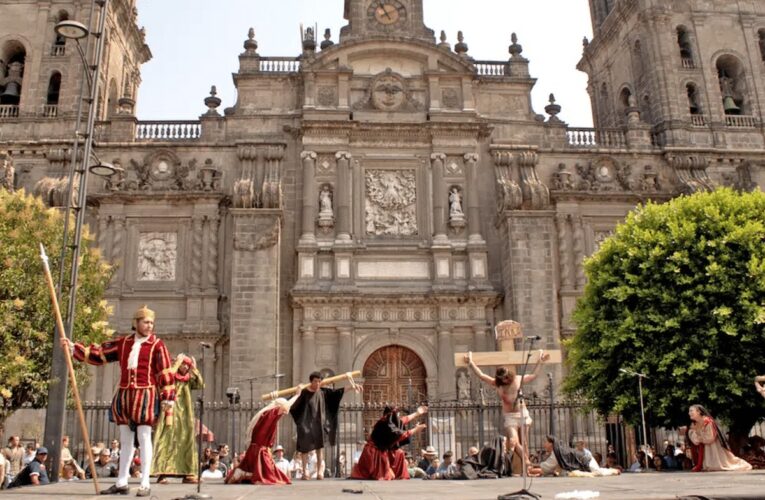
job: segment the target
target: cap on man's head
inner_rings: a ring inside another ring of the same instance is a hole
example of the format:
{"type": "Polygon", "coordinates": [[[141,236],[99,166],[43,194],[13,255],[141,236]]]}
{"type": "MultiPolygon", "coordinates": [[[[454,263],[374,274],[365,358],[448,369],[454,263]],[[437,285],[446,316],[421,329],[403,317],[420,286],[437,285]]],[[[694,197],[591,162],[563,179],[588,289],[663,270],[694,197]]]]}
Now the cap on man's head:
{"type": "Polygon", "coordinates": [[[155,320],[155,312],[149,308],[145,305],[140,308],[134,313],[133,320],[132,324],[133,328],[137,328],[138,320],[143,319],[149,319],[153,321],[155,320]]]}
{"type": "Polygon", "coordinates": [[[36,449],[36,454],[40,455],[41,454],[48,454],[48,451],[46,447],[40,447],[36,449]]]}
{"type": "Polygon", "coordinates": [[[280,451],[284,451],[284,449],[282,445],[278,445],[272,450],[275,452],[280,451]]]}

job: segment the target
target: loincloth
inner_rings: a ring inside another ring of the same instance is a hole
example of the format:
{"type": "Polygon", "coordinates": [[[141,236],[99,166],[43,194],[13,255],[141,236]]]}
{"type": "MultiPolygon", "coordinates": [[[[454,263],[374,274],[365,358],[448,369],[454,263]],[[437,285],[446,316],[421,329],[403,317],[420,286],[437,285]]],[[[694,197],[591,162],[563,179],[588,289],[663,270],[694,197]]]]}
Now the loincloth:
{"type": "Polygon", "coordinates": [[[515,412],[505,413],[503,415],[503,427],[506,428],[510,427],[514,428],[518,428],[522,425],[531,425],[533,421],[529,414],[528,410],[525,410],[522,416],[520,411],[515,412]]]}

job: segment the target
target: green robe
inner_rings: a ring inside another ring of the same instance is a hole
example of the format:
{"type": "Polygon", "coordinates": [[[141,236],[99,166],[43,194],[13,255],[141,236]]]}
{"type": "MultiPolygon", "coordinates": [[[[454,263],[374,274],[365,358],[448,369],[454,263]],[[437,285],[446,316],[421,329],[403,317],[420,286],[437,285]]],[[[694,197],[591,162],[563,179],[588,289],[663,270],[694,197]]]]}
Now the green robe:
{"type": "Polygon", "coordinates": [[[189,371],[190,377],[188,382],[181,382],[176,380],[175,388],[176,392],[176,399],[173,409],[173,426],[166,426],[164,418],[160,418],[154,434],[153,445],[153,457],[151,471],[151,475],[172,475],[185,476],[197,474],[198,454],[194,428],[195,424],[194,407],[191,390],[201,389],[205,386],[198,369],[194,368],[189,371]]]}

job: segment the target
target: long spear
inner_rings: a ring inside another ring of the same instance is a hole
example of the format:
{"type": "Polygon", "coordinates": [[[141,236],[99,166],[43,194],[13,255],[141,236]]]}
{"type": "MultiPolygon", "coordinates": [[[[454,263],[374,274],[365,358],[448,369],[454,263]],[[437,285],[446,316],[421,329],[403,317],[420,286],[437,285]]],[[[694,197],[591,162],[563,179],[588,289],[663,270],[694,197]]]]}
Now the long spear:
{"type": "MultiPolygon", "coordinates": [[[[84,440],[96,493],[99,494],[100,490],[98,483],[94,458],[92,452],[90,441],[75,375],[70,349],[64,348],[65,355],[72,392],[76,405],[81,430],[84,440]]],[[[49,259],[41,242],[40,244],[40,256],[43,262],[46,280],[51,298],[53,308],[55,316],[57,328],[61,336],[60,340],[66,338],[66,335],[55,289],[49,266],[49,259]]],[[[58,464],[51,464],[55,467],[58,464]]]]}

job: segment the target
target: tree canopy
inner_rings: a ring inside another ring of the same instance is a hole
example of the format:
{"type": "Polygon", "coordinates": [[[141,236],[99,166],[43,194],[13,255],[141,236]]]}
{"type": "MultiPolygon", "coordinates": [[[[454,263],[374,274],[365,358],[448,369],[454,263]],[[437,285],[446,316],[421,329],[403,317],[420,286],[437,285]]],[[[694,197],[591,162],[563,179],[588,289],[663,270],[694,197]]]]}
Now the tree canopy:
{"type": "Polygon", "coordinates": [[[765,406],[754,390],[754,375],[765,373],[765,194],[759,192],[739,194],[727,189],[681,197],[664,204],[649,203],[635,209],[585,264],[588,282],[573,314],[578,331],[567,344],[570,372],[563,384],[565,392],[583,397],[602,413],[621,412],[627,420],[636,423],[641,419],[636,377],[621,373],[620,367],[648,375],[643,384],[647,420],[652,424],[672,428],[687,424],[689,404],[702,404],[738,434],[747,433],[754,423],[765,416],[765,406]]]}
{"type": "MultiPolygon", "coordinates": [[[[46,405],[52,355],[52,346],[55,324],[50,298],[39,253],[39,244],[43,243],[50,258],[50,266],[55,282],[58,278],[63,231],[63,214],[58,210],[45,207],[41,201],[21,191],[12,193],[0,188],[0,427],[12,412],[24,405],[42,407],[46,405]]],[[[110,266],[102,260],[98,251],[89,245],[93,240],[84,230],[80,255],[79,282],[74,330],[74,338],[81,342],[101,341],[112,334],[107,321],[111,309],[102,297],[112,273],[110,266]]],[[[59,306],[65,316],[69,291],[67,284],[62,291],[63,303],[59,306]]],[[[83,365],[77,363],[78,383],[85,373],[83,365]]],[[[68,279],[71,260],[70,254],[65,275],[68,279]]],[[[69,241],[74,237],[72,229],[69,241]]]]}

